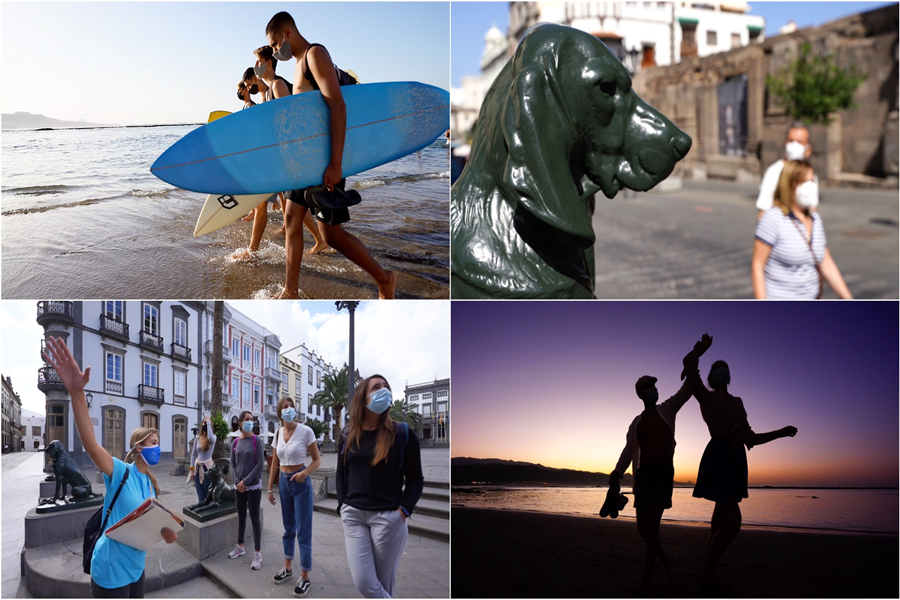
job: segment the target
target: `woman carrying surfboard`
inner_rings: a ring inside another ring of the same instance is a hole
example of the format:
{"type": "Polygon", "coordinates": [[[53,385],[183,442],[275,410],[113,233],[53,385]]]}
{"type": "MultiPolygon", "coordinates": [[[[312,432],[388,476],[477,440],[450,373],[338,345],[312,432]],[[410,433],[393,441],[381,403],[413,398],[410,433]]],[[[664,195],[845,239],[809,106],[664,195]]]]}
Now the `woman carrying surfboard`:
{"type": "MultiPolygon", "coordinates": [[[[346,182],[341,176],[344,145],[346,134],[346,109],[336,70],[328,52],[323,46],[310,44],[299,32],[292,17],[286,12],[278,12],[266,26],[266,36],[277,60],[296,59],[293,94],[298,94],[319,89],[329,110],[331,145],[330,161],[323,174],[322,184],[328,191],[343,190],[346,182]]],[[[381,267],[358,238],[343,230],[341,224],[350,221],[348,209],[333,210],[316,209],[315,214],[325,241],[373,277],[378,287],[379,298],[392,300],[396,287],[396,274],[381,267]]],[[[286,239],[285,243],[286,259],[285,287],[279,299],[299,299],[299,273],[303,255],[302,222],[312,207],[307,203],[305,189],[291,191],[285,215],[286,239]]]]}

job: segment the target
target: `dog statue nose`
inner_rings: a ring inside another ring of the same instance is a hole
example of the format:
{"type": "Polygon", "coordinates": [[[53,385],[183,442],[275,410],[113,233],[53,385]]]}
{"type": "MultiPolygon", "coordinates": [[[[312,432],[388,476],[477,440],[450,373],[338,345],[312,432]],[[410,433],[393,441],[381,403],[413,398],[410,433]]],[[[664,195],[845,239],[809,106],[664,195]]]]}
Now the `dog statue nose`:
{"type": "Polygon", "coordinates": [[[677,155],[677,160],[683,159],[688,153],[692,145],[692,139],[681,130],[677,130],[673,137],[672,145],[677,155]]]}

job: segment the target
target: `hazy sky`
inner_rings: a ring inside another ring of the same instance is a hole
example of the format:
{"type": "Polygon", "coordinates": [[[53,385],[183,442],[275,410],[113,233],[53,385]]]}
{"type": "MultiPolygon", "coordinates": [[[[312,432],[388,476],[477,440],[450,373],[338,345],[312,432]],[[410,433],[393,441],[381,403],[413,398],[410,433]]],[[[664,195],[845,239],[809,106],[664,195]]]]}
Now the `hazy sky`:
{"type": "MultiPolygon", "coordinates": [[[[187,123],[205,122],[211,110],[239,110],[243,104],[236,98],[236,85],[245,69],[254,63],[253,50],[267,43],[264,30],[270,18],[280,10],[289,10],[306,40],[325,44],[337,66],[354,70],[364,83],[391,81],[417,81],[449,89],[449,3],[443,2],[298,2],[289,4],[264,2],[2,2],[2,112],[26,111],[59,119],[124,124],[187,123]]],[[[294,60],[277,65],[277,73],[293,81],[294,60]]]]}
{"type": "MultiPolygon", "coordinates": [[[[395,302],[362,302],[357,309],[355,319],[355,365],[364,377],[376,372],[384,375],[391,384],[395,399],[402,399],[405,385],[425,382],[450,376],[449,352],[449,301],[424,300],[395,302]]],[[[283,352],[302,343],[339,369],[348,359],[349,314],[346,309],[338,312],[333,301],[274,302],[270,301],[237,301],[226,303],[279,336],[283,352]]],[[[2,301],[0,305],[0,364],[3,375],[12,377],[14,389],[22,398],[23,408],[42,414],[45,410],[45,396],[37,388],[37,370],[43,366],[40,356],[40,343],[44,329],[36,324],[36,301],[2,301]]],[[[102,365],[92,365],[95,376],[102,373],[102,365]]]]}
{"type": "MultiPolygon", "coordinates": [[[[452,6],[452,87],[460,87],[462,75],[479,75],[479,62],[484,46],[484,35],[493,24],[506,34],[508,28],[509,16],[508,2],[454,2],[452,6]]],[[[766,19],[766,36],[771,37],[778,34],[778,30],[792,19],[801,28],[820,25],[838,18],[884,6],[892,3],[882,2],[786,2],[751,1],[749,14],[761,16],[766,19]]]]}
{"type": "MultiPolygon", "coordinates": [[[[742,398],[751,425],[758,433],[795,425],[799,435],[753,448],[748,454],[751,485],[898,486],[898,311],[896,302],[811,303],[687,302],[454,302],[452,307],[453,421],[452,455],[527,461],[552,467],[611,472],[624,446],[628,425],[644,409],[633,388],[637,379],[645,374],[657,377],[661,402],[673,395],[681,385],[682,358],[705,331],[714,336],[714,343],[699,365],[704,380],[714,359],[727,360],[731,370],[730,392],[742,398]]],[[[709,435],[696,401],[692,399],[679,411],[676,424],[675,480],[693,481],[709,435]]]]}

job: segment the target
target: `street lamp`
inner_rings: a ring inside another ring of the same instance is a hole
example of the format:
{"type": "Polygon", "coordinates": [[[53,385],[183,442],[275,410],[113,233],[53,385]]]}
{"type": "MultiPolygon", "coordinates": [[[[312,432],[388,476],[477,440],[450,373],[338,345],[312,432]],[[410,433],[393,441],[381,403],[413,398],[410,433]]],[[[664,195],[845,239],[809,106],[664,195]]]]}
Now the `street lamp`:
{"type": "Polygon", "coordinates": [[[88,392],[85,396],[88,409],[90,409],[91,408],[93,396],[92,393],[88,392]]]}
{"type": "Polygon", "coordinates": [[[355,384],[354,351],[354,320],[355,311],[360,302],[358,301],[336,301],[335,304],[338,310],[347,309],[350,315],[349,338],[349,362],[348,366],[349,370],[348,385],[348,407],[352,400],[354,392],[355,384]]]}

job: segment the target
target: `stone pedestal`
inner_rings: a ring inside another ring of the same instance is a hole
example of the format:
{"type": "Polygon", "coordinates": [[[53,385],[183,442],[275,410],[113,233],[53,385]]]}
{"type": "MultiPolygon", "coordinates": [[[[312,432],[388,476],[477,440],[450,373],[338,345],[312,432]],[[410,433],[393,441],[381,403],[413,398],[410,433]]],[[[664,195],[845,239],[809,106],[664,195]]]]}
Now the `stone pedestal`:
{"type": "Polygon", "coordinates": [[[38,515],[62,512],[68,512],[88,507],[92,507],[95,510],[103,505],[104,500],[104,496],[100,494],[84,500],[76,501],[71,501],[71,496],[67,498],[68,502],[64,503],[53,503],[36,506],[35,510],[38,515]]]}
{"type": "Polygon", "coordinates": [[[183,514],[198,522],[203,523],[227,516],[231,514],[236,514],[236,502],[229,503],[209,510],[192,510],[186,507],[182,509],[183,514]]]}
{"type": "Polygon", "coordinates": [[[42,498],[52,497],[55,492],[56,486],[56,482],[52,481],[48,482],[42,481],[40,484],[39,497],[42,498]]]}
{"type": "Polygon", "coordinates": [[[314,502],[322,499],[328,497],[330,492],[336,492],[336,470],[332,468],[323,468],[319,467],[310,477],[313,488],[314,502]]]}
{"type": "MultiPolygon", "coordinates": [[[[177,543],[199,560],[203,560],[230,548],[237,543],[238,535],[238,518],[235,511],[225,516],[202,523],[188,516],[184,517],[185,527],[178,535],[177,543]]],[[[252,548],[253,536],[252,525],[248,514],[246,519],[245,540],[249,540],[250,544],[248,548],[252,548]]],[[[260,510],[260,527],[264,528],[264,517],[265,511],[260,510]]]]}
{"type": "Polygon", "coordinates": [[[28,511],[24,520],[25,534],[24,548],[33,548],[83,537],[86,523],[99,506],[94,506],[46,514],[39,514],[35,508],[28,511]]]}

